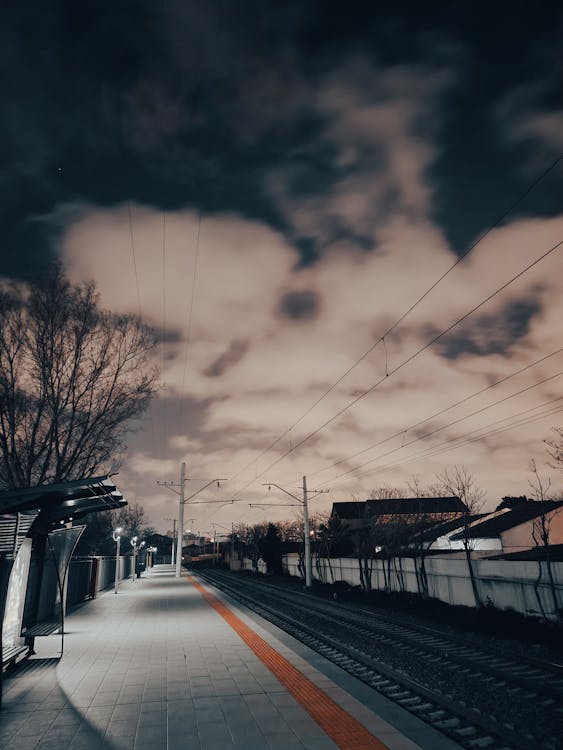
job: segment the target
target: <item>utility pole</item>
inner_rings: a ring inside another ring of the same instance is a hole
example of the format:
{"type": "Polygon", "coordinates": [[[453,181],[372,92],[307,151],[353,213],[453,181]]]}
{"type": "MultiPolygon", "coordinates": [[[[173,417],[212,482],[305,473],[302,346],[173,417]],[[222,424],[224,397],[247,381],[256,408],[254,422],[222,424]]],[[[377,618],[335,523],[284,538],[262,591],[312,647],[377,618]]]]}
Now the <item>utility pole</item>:
{"type": "Polygon", "coordinates": [[[174,518],[167,517],[162,520],[171,521],[173,524],[172,538],[171,553],[171,564],[175,566],[175,550],[176,524],[177,520],[178,519],[174,518]]]}
{"type": "Polygon", "coordinates": [[[179,507],[178,520],[178,538],[176,550],[176,564],[175,577],[179,578],[181,574],[181,566],[183,550],[183,524],[185,497],[185,482],[186,478],[185,473],[186,465],[183,461],[181,465],[180,480],[179,507]]]}
{"type": "MultiPolygon", "coordinates": [[[[315,495],[329,492],[329,489],[321,490],[307,490],[306,476],[303,476],[303,494],[301,499],[281,486],[272,482],[263,484],[269,489],[273,486],[296,500],[303,509],[304,531],[304,545],[305,567],[305,584],[306,588],[311,588],[312,584],[312,565],[310,539],[310,531],[308,507],[308,494],[313,494],[315,495]]],[[[292,505],[283,505],[282,507],[296,507],[292,505]]],[[[258,505],[264,505],[252,503],[251,506],[258,505]]],[[[268,504],[263,507],[271,507],[268,504]]]]}
{"type": "Polygon", "coordinates": [[[231,548],[230,563],[230,567],[229,565],[231,572],[234,568],[234,561],[235,547],[234,526],[234,522],[232,522],[231,527],[231,548]]]}
{"type": "Polygon", "coordinates": [[[305,564],[305,571],[306,587],[310,588],[312,584],[312,561],[311,556],[310,533],[307,490],[306,476],[303,476],[303,506],[304,528],[304,542],[305,564]]]}
{"type": "Polygon", "coordinates": [[[182,551],[183,545],[184,505],[190,500],[215,482],[219,488],[221,481],[228,481],[223,478],[214,478],[208,482],[198,490],[185,498],[186,466],[185,462],[181,462],[180,481],[178,485],[171,481],[157,481],[157,484],[167,487],[179,495],[178,526],[177,531],[176,565],[175,570],[175,578],[181,577],[182,551]]]}

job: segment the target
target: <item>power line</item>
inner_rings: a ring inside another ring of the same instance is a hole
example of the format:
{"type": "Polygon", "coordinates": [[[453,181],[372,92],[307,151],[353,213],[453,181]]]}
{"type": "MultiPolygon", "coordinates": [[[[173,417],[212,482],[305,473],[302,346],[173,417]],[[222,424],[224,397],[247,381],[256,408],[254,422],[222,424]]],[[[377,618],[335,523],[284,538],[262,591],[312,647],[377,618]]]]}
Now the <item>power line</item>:
{"type": "MultiPolygon", "coordinates": [[[[163,390],[166,391],[166,366],[167,350],[166,341],[167,337],[166,298],[166,213],[163,213],[162,255],[162,289],[163,311],[163,390]]],[[[167,424],[166,393],[162,401],[163,409],[163,453],[167,442],[167,424]]]]}
{"type": "Polygon", "coordinates": [[[200,241],[201,223],[202,215],[200,210],[198,217],[198,221],[195,246],[194,263],[190,300],[187,318],[187,332],[183,371],[182,379],[181,394],[180,427],[180,434],[182,431],[182,427],[185,410],[184,398],[186,373],[187,372],[188,352],[191,336],[191,331],[193,311],[198,267],[198,261],[200,241]]]}
{"type": "MultiPolygon", "coordinates": [[[[131,201],[128,199],[128,210],[129,228],[131,244],[131,249],[137,297],[139,321],[140,319],[141,323],[143,318],[142,311],[140,288],[136,258],[136,253],[133,226],[133,219],[132,214],[131,201]]],[[[153,450],[154,452],[156,443],[155,436],[154,421],[152,408],[152,404],[150,401],[148,405],[148,410],[151,432],[151,438],[153,450]]]]}
{"type": "Polygon", "coordinates": [[[353,473],[375,461],[385,457],[427,438],[441,431],[473,417],[509,400],[551,381],[562,375],[563,371],[560,371],[533,384],[525,387],[492,403],[476,410],[445,425],[438,427],[431,431],[416,437],[400,446],[396,447],[365,462],[356,467],[338,475],[331,480],[326,480],[323,484],[353,473]]]}
{"type": "Polygon", "coordinates": [[[430,458],[448,451],[457,449],[499,433],[535,422],[558,413],[563,410],[563,406],[552,407],[538,415],[512,423],[504,427],[491,430],[494,426],[510,419],[514,419],[535,410],[563,400],[563,396],[551,400],[514,414],[497,420],[473,430],[461,437],[448,439],[437,445],[429,447],[413,455],[375,467],[358,475],[358,479],[378,471],[386,470],[425,458],[430,458]],[[489,430],[472,438],[468,437],[483,430],[489,430]]]}
{"type": "Polygon", "coordinates": [[[317,471],[310,474],[310,476],[315,476],[343,463],[359,456],[402,435],[406,436],[407,433],[478,396],[490,390],[558,354],[563,351],[563,347],[554,351],[527,365],[516,370],[493,383],[471,394],[419,421],[407,427],[396,432],[392,435],[377,442],[357,452],[335,462],[317,471]]]}
{"type": "Polygon", "coordinates": [[[132,258],[136,288],[138,307],[139,318],[142,319],[142,314],[140,290],[139,282],[136,259],[135,245],[133,227],[131,204],[131,200],[128,200],[128,210],[129,226],[131,245],[132,258]]]}
{"type": "MultiPolygon", "coordinates": [[[[256,480],[313,437],[319,433],[336,419],[347,411],[353,406],[372,392],[390,377],[395,374],[451,331],[513,283],[563,245],[563,239],[554,245],[503,284],[492,293],[449,326],[433,337],[369,388],[362,392],[331,417],[293,446],[291,451],[287,451],[280,456],[255,477],[256,480]]],[[[243,489],[253,482],[249,482],[243,489]]]]}
{"type": "Polygon", "coordinates": [[[563,159],[561,154],[554,162],[537,177],[515,201],[500,215],[498,219],[481,234],[431,286],[383,333],[377,341],[373,344],[327,389],[321,395],[289,428],[252,460],[233,475],[230,479],[234,479],[272,449],[298,425],[322,401],[382,342],[385,348],[385,337],[389,335],[471,252],[476,247],[518,207],[539,183],[543,181],[547,176],[563,159]]]}

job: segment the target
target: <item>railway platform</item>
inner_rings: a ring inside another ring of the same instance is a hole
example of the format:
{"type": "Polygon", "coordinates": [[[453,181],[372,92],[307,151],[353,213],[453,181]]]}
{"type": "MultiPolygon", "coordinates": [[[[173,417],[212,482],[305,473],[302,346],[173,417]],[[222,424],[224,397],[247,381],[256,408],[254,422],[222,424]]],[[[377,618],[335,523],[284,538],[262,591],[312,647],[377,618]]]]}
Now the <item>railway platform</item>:
{"type": "Polygon", "coordinates": [[[156,566],[141,579],[122,581],[117,596],[112,590],[68,613],[62,658],[60,633],[36,640],[36,654],[5,680],[3,706],[0,712],[0,749],[8,750],[239,750],[457,750],[461,747],[263,619],[190,574],[177,579],[171,566],[156,566]]]}

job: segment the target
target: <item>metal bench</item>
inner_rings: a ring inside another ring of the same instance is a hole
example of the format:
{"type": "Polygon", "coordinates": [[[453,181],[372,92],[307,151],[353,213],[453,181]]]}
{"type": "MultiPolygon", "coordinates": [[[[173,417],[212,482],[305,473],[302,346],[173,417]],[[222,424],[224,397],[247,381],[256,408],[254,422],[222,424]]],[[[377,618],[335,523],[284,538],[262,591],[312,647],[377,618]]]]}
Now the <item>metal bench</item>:
{"type": "Polygon", "coordinates": [[[59,630],[61,626],[60,619],[52,619],[42,622],[27,628],[22,634],[26,639],[31,638],[51,635],[59,630]]]}
{"type": "Polygon", "coordinates": [[[29,647],[25,645],[23,646],[13,646],[3,649],[2,654],[2,672],[6,671],[15,666],[17,662],[22,660],[28,656],[29,652],[29,647]]]}

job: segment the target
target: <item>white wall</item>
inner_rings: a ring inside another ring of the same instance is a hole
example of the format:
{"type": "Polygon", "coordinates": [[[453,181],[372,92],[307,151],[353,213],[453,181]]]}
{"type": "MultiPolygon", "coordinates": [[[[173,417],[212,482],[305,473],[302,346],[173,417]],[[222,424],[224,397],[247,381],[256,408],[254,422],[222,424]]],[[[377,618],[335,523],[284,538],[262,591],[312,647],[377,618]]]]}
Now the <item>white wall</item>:
{"type": "MultiPolygon", "coordinates": [[[[541,606],[549,618],[556,619],[556,614],[545,561],[541,564],[542,578],[536,595],[534,585],[538,578],[540,563],[533,561],[514,561],[473,559],[473,567],[481,603],[490,603],[500,609],[511,609],[523,614],[542,617],[541,606]]],[[[466,559],[434,556],[426,558],[425,564],[428,583],[429,596],[453,605],[476,606],[466,559]]],[[[331,574],[327,560],[321,560],[321,577],[313,561],[313,578],[330,582],[343,581],[352,586],[360,586],[360,575],[358,561],[353,558],[330,559],[331,574]]],[[[389,579],[391,590],[419,593],[415,563],[413,558],[397,558],[391,561],[391,575],[389,579]]],[[[558,608],[563,610],[563,562],[551,563],[558,608]]],[[[375,559],[372,563],[372,589],[383,590],[385,586],[384,561],[375,559]]],[[[300,576],[298,555],[290,554],[283,557],[283,568],[289,575],[300,576]]],[[[251,560],[244,559],[244,570],[252,570],[251,560]]],[[[259,571],[265,573],[265,564],[259,561],[259,571]]]]}

